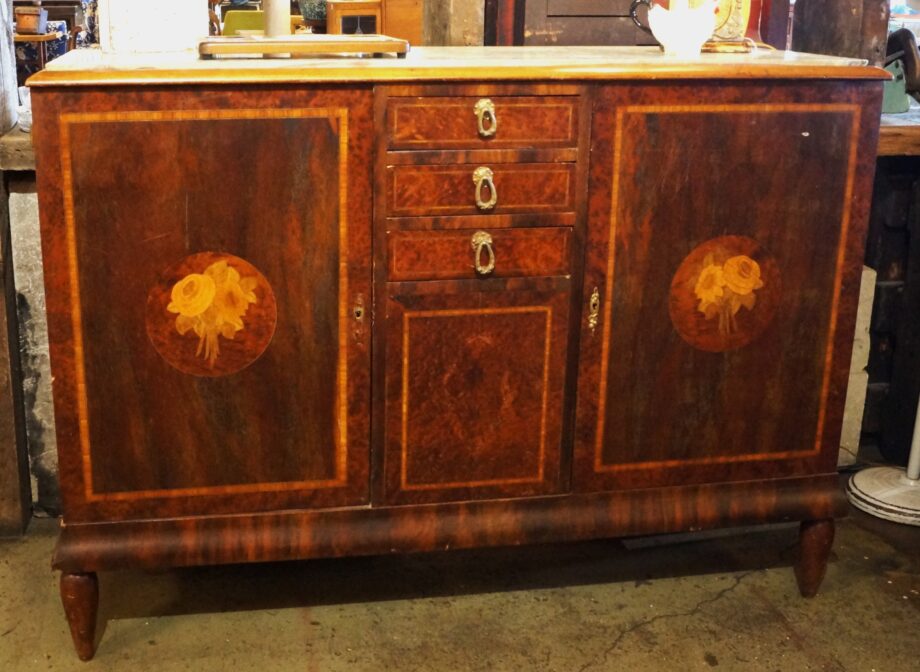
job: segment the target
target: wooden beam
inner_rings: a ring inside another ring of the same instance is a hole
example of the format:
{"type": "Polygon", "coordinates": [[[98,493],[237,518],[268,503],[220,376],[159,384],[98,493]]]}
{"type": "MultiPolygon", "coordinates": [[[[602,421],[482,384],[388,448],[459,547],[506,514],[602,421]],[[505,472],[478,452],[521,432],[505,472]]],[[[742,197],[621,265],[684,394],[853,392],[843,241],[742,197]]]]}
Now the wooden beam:
{"type": "Polygon", "coordinates": [[[878,152],[878,156],[920,156],[920,105],[914,104],[908,112],[897,114],[882,114],[881,121],[878,152]]]}
{"type": "Polygon", "coordinates": [[[18,323],[16,317],[16,294],[14,289],[6,179],[0,179],[0,536],[14,536],[24,532],[31,516],[31,494],[29,483],[28,460],[26,456],[26,442],[19,357],[18,323]]]}
{"type": "MultiPolygon", "coordinates": [[[[19,369],[18,324],[16,318],[16,299],[11,258],[8,196],[5,179],[0,179],[0,536],[22,534],[31,516],[31,502],[22,400],[22,389],[19,369]]],[[[0,93],[0,133],[4,133],[16,123],[18,100],[12,32],[12,0],[0,0],[0,93]]]]}
{"type": "Polygon", "coordinates": [[[762,41],[778,49],[786,50],[789,27],[790,0],[763,0],[761,7],[761,15],[759,25],[762,41]]]}
{"type": "Polygon", "coordinates": [[[12,6],[12,0],[0,0],[0,134],[4,133],[14,126],[17,120],[18,100],[15,54],[13,43],[12,28],[13,13],[12,6]]]}
{"type": "Polygon", "coordinates": [[[523,45],[525,0],[484,0],[484,46],[502,46],[523,45]]]}

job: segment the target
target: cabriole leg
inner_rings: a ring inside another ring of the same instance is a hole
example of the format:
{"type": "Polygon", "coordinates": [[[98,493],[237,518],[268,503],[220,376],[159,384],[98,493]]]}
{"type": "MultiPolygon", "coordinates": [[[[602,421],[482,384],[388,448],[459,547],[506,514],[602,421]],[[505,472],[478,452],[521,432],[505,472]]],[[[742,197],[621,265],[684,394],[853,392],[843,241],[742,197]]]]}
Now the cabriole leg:
{"type": "Polygon", "coordinates": [[[93,573],[70,573],[64,572],[61,576],[60,584],[61,596],[66,617],[68,621],[75,648],[80,659],[85,661],[91,659],[95,652],[95,638],[99,596],[97,575],[93,573]]]}
{"type": "Polygon", "coordinates": [[[799,554],[795,567],[795,573],[801,595],[805,597],[814,597],[817,593],[826,572],[829,557],[835,534],[835,524],[833,519],[812,521],[802,521],[800,528],[799,554]]]}

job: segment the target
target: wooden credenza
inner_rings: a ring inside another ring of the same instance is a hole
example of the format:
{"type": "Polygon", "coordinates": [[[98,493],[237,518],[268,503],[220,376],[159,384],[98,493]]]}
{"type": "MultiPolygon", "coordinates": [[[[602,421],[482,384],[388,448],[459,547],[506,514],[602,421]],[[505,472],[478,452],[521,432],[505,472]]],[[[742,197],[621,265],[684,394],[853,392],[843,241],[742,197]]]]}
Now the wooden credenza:
{"type": "Polygon", "coordinates": [[[32,80],[46,288],[65,518],[54,561],[77,650],[84,659],[94,654],[98,571],[505,545],[691,530],[785,520],[802,521],[798,582],[803,595],[815,594],[826,567],[835,518],[844,512],[835,474],[877,137],[882,72],[844,59],[764,55],[672,63],[653,50],[418,49],[405,60],[192,62],[143,68],[84,53],[66,57],[32,80]]]}

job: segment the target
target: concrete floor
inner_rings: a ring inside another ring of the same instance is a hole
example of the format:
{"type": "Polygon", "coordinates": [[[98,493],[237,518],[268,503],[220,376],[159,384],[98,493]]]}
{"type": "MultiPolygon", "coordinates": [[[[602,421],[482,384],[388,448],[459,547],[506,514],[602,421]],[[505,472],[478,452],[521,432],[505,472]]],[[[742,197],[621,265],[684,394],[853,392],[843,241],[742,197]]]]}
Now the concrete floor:
{"type": "Polygon", "coordinates": [[[529,548],[179,570],[160,573],[120,572],[101,575],[102,615],[107,621],[95,661],[83,665],[73,653],[57,592],[57,576],[48,567],[56,529],[52,521],[35,521],[25,539],[0,542],[0,670],[14,672],[34,670],[285,671],[549,671],[572,672],[690,670],[901,672],[920,670],[917,653],[920,615],[920,529],[901,527],[855,513],[840,524],[832,561],[821,595],[812,601],[798,598],[791,569],[797,528],[779,525],[709,538],[655,538],[626,543],[611,541],[529,548]]]}

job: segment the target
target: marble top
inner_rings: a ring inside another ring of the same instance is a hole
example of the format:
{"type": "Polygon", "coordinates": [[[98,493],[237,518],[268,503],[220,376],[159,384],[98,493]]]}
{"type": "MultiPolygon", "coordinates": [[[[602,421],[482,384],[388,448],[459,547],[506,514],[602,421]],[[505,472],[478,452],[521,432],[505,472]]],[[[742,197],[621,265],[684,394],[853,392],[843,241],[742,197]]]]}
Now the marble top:
{"type": "Polygon", "coordinates": [[[354,56],[285,58],[225,57],[203,61],[196,52],[140,54],[107,54],[98,49],[74,50],[57,59],[29,80],[30,86],[234,82],[275,82],[444,81],[531,80],[700,79],[883,79],[888,77],[882,69],[867,66],[865,60],[761,49],[749,54],[703,54],[697,59],[683,60],[664,55],[657,47],[424,47],[412,49],[406,57],[359,58],[354,56]]]}

